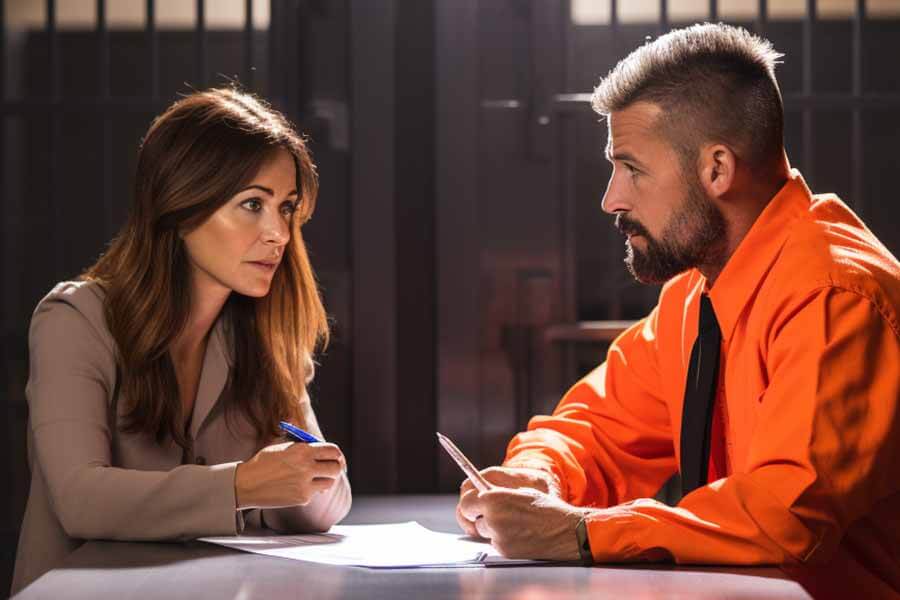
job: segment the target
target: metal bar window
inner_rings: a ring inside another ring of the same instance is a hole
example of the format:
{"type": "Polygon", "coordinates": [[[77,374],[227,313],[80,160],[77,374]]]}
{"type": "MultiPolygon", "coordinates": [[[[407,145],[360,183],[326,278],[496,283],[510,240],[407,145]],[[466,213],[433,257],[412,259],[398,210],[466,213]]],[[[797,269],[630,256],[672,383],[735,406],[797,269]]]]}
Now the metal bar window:
{"type": "Polygon", "coordinates": [[[863,95],[862,74],[863,63],[862,38],[862,30],[866,15],[865,0],[856,0],[852,24],[852,75],[851,92],[853,100],[853,106],[851,126],[851,150],[852,178],[851,183],[853,197],[851,201],[858,215],[862,218],[866,209],[863,186],[863,154],[862,107],[860,101],[863,95]]]}
{"type": "Polygon", "coordinates": [[[59,100],[61,92],[61,71],[59,61],[59,45],[58,34],[56,24],[57,19],[56,14],[56,4],[55,0],[46,0],[46,14],[45,29],[47,37],[50,75],[51,79],[51,83],[50,96],[55,100],[59,100]]]}
{"type": "MultiPolygon", "coordinates": [[[[620,29],[619,10],[619,4],[618,0],[611,0],[610,24],[611,46],[617,57],[621,52],[619,46],[620,29]]],[[[612,299],[610,305],[610,314],[618,316],[623,312],[623,301],[620,294],[615,294],[612,299]]],[[[586,97],[590,100],[590,94],[586,97]]]]}
{"type": "Polygon", "coordinates": [[[155,0],[147,0],[146,5],[146,31],[147,41],[150,51],[150,67],[151,97],[154,101],[160,97],[159,73],[159,51],[158,34],[156,24],[156,19],[155,0]]]}
{"type": "MultiPolygon", "coordinates": [[[[6,4],[5,0],[0,0],[0,101],[6,101],[6,62],[7,58],[6,53],[6,4]]],[[[4,181],[1,177],[0,181],[4,181]]]]}
{"type": "Polygon", "coordinates": [[[618,45],[619,21],[619,13],[618,0],[610,0],[610,24],[611,46],[615,52],[618,52],[617,43],[618,45]]]}
{"type": "Polygon", "coordinates": [[[284,87],[282,78],[281,57],[279,50],[284,48],[280,34],[282,21],[285,17],[284,3],[280,0],[270,0],[270,12],[268,56],[269,65],[268,72],[270,101],[277,106],[283,106],[284,87]]]}
{"type": "Polygon", "coordinates": [[[244,84],[248,89],[254,89],[254,36],[253,13],[253,0],[245,0],[245,18],[243,34],[244,84]]]}
{"type": "Polygon", "coordinates": [[[767,0],[758,0],[758,7],[755,24],[757,35],[764,36],[766,26],[768,11],[767,0]]]}
{"type": "Polygon", "coordinates": [[[109,79],[110,63],[109,40],[109,33],[107,22],[106,0],[97,0],[97,27],[98,49],[98,61],[97,65],[98,71],[99,93],[100,97],[104,99],[108,98],[110,94],[110,84],[109,79]]]}
{"type": "MultiPolygon", "coordinates": [[[[112,140],[111,119],[108,113],[104,113],[101,118],[101,126],[102,202],[105,218],[104,224],[107,234],[112,233],[115,226],[113,219],[112,200],[111,152],[112,140]]],[[[99,52],[98,67],[99,95],[102,102],[110,99],[110,43],[107,19],[107,0],[97,0],[97,28],[99,52]]]]}
{"type": "MultiPolygon", "coordinates": [[[[5,0],[0,0],[0,102],[6,103],[6,62],[7,58],[6,49],[6,4],[5,0]]],[[[7,115],[4,113],[0,115],[0,188],[4,189],[5,193],[9,193],[7,177],[6,152],[7,144],[7,115]]],[[[4,281],[11,281],[8,273],[2,272],[2,277],[4,281]]],[[[5,362],[5,354],[0,350],[0,356],[3,356],[5,362]]]]}
{"type": "MultiPolygon", "coordinates": [[[[813,94],[813,71],[812,67],[813,53],[813,28],[816,17],[816,0],[807,0],[805,17],[802,28],[802,95],[806,98],[811,98],[813,94]]],[[[803,106],[802,111],[801,123],[802,149],[802,161],[804,176],[811,182],[814,176],[814,147],[813,110],[811,106],[803,106]]]]}
{"type": "MultiPolygon", "coordinates": [[[[62,262],[63,250],[60,236],[57,229],[62,221],[61,206],[58,198],[59,162],[62,133],[61,115],[59,111],[53,111],[50,116],[50,137],[48,149],[48,195],[53,220],[50,233],[52,241],[55,276],[62,273],[62,262]]],[[[50,76],[51,80],[50,97],[54,102],[61,102],[62,93],[59,42],[57,23],[56,4],[55,0],[46,0],[46,13],[45,30],[47,38],[50,76]]]]}
{"type": "Polygon", "coordinates": [[[196,84],[201,88],[207,87],[207,73],[208,39],[205,20],[205,0],[196,0],[196,23],[195,36],[196,66],[196,84]]]}

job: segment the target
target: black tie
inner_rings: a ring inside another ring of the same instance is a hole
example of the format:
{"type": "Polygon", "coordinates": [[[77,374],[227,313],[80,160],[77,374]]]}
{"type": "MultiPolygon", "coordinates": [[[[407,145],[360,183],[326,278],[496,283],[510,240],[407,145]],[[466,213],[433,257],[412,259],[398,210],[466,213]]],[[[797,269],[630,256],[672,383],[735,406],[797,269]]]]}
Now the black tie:
{"type": "Polygon", "coordinates": [[[681,464],[682,490],[684,495],[706,484],[709,465],[711,425],[717,388],[721,338],[721,334],[710,299],[704,293],[701,297],[698,335],[692,349],[686,384],[681,429],[681,464]]]}

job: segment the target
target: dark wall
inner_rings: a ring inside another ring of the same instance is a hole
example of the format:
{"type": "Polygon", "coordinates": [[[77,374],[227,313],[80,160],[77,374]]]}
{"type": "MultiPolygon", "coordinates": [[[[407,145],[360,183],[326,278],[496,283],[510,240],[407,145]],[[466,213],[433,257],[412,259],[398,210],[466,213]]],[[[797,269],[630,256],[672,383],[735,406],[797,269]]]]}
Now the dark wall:
{"type": "Polygon", "coordinates": [[[351,408],[353,428],[350,474],[356,490],[375,492],[434,491],[435,424],[433,231],[434,191],[434,144],[433,3],[414,0],[354,0],[351,4],[350,26],[353,154],[351,176],[354,289],[353,294],[353,402],[351,408]]]}

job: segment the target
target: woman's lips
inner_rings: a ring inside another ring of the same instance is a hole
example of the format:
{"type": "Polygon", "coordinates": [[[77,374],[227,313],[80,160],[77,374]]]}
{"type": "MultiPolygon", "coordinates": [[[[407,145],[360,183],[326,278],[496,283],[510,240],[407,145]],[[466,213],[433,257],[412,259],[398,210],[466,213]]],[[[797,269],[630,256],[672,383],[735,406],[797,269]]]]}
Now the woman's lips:
{"type": "Polygon", "coordinates": [[[270,263],[251,261],[248,263],[267,272],[273,272],[277,266],[277,263],[270,263]]]}

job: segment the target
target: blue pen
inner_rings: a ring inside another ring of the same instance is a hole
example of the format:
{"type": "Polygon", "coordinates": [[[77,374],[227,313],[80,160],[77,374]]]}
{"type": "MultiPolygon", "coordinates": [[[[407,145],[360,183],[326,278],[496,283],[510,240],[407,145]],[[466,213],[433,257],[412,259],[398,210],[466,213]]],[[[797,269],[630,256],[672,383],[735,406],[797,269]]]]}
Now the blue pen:
{"type": "Polygon", "coordinates": [[[297,442],[306,443],[311,443],[320,442],[322,441],[311,434],[291,424],[281,420],[279,424],[283,431],[284,431],[297,442]]]}

